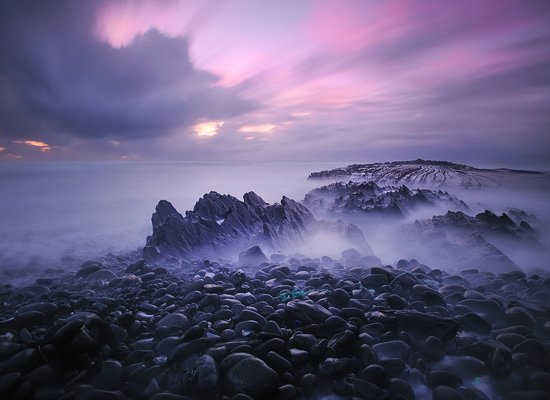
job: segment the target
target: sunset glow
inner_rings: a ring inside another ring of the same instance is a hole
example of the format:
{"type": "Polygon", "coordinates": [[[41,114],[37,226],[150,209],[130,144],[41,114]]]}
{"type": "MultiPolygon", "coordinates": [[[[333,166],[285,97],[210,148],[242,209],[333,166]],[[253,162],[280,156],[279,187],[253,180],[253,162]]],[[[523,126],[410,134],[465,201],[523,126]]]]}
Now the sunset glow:
{"type": "Polygon", "coordinates": [[[23,141],[14,141],[14,143],[21,144],[23,144],[35,147],[44,148],[49,150],[50,148],[49,144],[48,144],[44,142],[31,140],[25,140],[23,141]]]}
{"type": "Polygon", "coordinates": [[[45,10],[12,5],[0,6],[0,36],[16,38],[0,55],[0,104],[13,118],[0,119],[0,139],[26,145],[25,158],[47,153],[49,158],[110,157],[117,160],[128,151],[144,159],[170,158],[229,159],[289,159],[289,152],[300,159],[309,159],[462,158],[498,163],[502,159],[550,165],[549,113],[550,83],[547,72],[550,68],[550,6],[548,2],[501,0],[447,2],[423,1],[302,0],[269,2],[190,0],[145,0],[93,1],[86,7],[64,0],[45,10]],[[253,155],[245,137],[256,137],[253,155]],[[21,20],[34,28],[21,33],[21,20]],[[84,62],[83,54],[94,55],[94,63],[84,62]],[[53,148],[48,143],[65,143],[62,148],[53,148]],[[40,131],[41,141],[28,139],[40,131]]]}
{"type": "Polygon", "coordinates": [[[204,122],[194,125],[193,129],[197,136],[202,137],[208,137],[213,136],[218,134],[218,130],[224,125],[224,121],[207,121],[209,122],[204,122]]]}
{"type": "Polygon", "coordinates": [[[239,130],[240,132],[249,133],[268,133],[273,131],[276,127],[276,125],[270,124],[262,124],[260,125],[248,125],[242,126],[239,130]]]}

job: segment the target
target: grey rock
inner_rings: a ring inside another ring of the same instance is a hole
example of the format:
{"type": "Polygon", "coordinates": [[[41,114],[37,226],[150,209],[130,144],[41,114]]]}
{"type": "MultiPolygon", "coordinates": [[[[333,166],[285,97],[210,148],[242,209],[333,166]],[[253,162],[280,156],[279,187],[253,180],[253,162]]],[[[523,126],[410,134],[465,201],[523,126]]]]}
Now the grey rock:
{"type": "Polygon", "coordinates": [[[195,375],[196,387],[201,391],[208,391],[213,389],[217,383],[219,378],[218,372],[217,365],[214,359],[209,355],[202,355],[198,360],[195,369],[195,375]]]}
{"type": "Polygon", "coordinates": [[[121,381],[123,370],[122,366],[120,362],[115,360],[105,360],[101,363],[101,367],[99,373],[92,379],[92,383],[99,389],[113,389],[117,387],[121,381]]]}
{"type": "Polygon", "coordinates": [[[434,387],[432,394],[432,400],[465,400],[457,391],[450,387],[446,386],[439,386],[435,388],[434,387]]]}
{"type": "Polygon", "coordinates": [[[319,374],[324,376],[333,377],[344,375],[349,368],[351,364],[349,358],[334,358],[330,357],[326,358],[320,362],[318,368],[319,374]]]}
{"type": "Polygon", "coordinates": [[[155,324],[160,327],[184,329],[190,325],[188,318],[183,314],[176,312],[165,315],[155,324]]]}
{"type": "Polygon", "coordinates": [[[243,393],[258,397],[266,396],[275,392],[277,385],[277,373],[272,369],[263,361],[255,357],[247,357],[233,365],[228,371],[226,375],[226,379],[230,392],[235,393],[243,393]]]}
{"type": "Polygon", "coordinates": [[[412,189],[404,185],[400,186],[387,186],[383,187],[374,182],[354,182],[350,181],[333,183],[313,190],[305,196],[304,204],[319,214],[336,215],[370,215],[400,218],[410,215],[411,211],[419,206],[443,206],[448,209],[466,211],[470,209],[465,203],[454,196],[440,190],[412,189]]]}
{"type": "MultiPolygon", "coordinates": [[[[241,201],[231,196],[211,192],[200,198],[192,211],[188,211],[184,217],[167,201],[161,199],[152,218],[153,234],[147,238],[147,242],[143,252],[145,261],[152,264],[169,258],[184,259],[208,257],[234,257],[236,248],[243,248],[260,245],[267,249],[278,251],[309,239],[315,233],[321,231],[329,231],[337,234],[371,252],[369,247],[361,232],[356,226],[339,221],[335,222],[317,221],[306,207],[291,199],[283,197],[280,203],[269,205],[253,192],[246,193],[241,201]]],[[[254,263],[268,260],[263,257],[254,257],[254,263]]]]}
{"type": "Polygon", "coordinates": [[[455,387],[462,384],[462,379],[458,376],[450,372],[441,370],[431,370],[427,375],[427,379],[430,386],[433,387],[444,386],[455,387]]]}
{"type": "Polygon", "coordinates": [[[32,303],[24,306],[20,308],[16,311],[16,315],[29,311],[37,311],[42,313],[47,316],[51,317],[57,313],[58,309],[57,305],[53,303],[49,302],[35,302],[37,303],[32,303]]]}
{"type": "Polygon", "coordinates": [[[394,358],[406,359],[408,356],[410,351],[410,347],[406,342],[398,340],[394,340],[390,341],[376,344],[372,347],[376,354],[379,360],[394,358]]]}
{"type": "Polygon", "coordinates": [[[259,264],[263,262],[267,261],[267,258],[259,246],[253,246],[248,249],[244,251],[239,254],[239,264],[259,264]]]}
{"type": "Polygon", "coordinates": [[[524,353],[528,355],[529,360],[532,364],[542,368],[550,368],[550,358],[546,349],[541,342],[535,339],[528,339],[515,346],[513,349],[513,353],[524,353]]]}
{"type": "Polygon", "coordinates": [[[309,301],[291,301],[286,304],[285,309],[296,317],[305,321],[322,322],[333,314],[330,311],[318,304],[315,304],[309,301]]]}
{"type": "Polygon", "coordinates": [[[95,284],[103,282],[108,282],[116,278],[116,275],[112,272],[108,270],[104,269],[102,269],[88,275],[85,281],[89,284],[95,284]]]}

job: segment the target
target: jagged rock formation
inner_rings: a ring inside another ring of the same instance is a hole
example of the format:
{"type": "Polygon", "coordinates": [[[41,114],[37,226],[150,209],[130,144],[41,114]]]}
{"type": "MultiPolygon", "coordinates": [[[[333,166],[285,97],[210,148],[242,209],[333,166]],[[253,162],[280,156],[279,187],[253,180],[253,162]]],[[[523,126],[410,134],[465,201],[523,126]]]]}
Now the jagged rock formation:
{"type": "Polygon", "coordinates": [[[329,231],[338,234],[352,244],[359,247],[368,253],[372,253],[359,228],[341,221],[335,222],[317,221],[306,207],[291,199],[283,197],[280,204],[269,204],[253,192],[246,193],[241,201],[232,196],[211,192],[200,198],[192,211],[187,211],[184,218],[167,200],[160,200],[152,217],[153,234],[148,237],[144,251],[144,258],[149,262],[161,261],[169,257],[174,257],[180,259],[206,257],[234,256],[249,247],[259,245],[266,249],[277,251],[297,248],[319,231],[329,231]]]}
{"type": "Polygon", "coordinates": [[[409,189],[406,185],[381,187],[374,182],[348,182],[348,183],[338,182],[312,190],[306,195],[303,203],[311,210],[320,215],[329,214],[349,214],[378,215],[402,217],[407,216],[412,209],[424,206],[441,206],[448,210],[457,210],[468,211],[469,208],[466,203],[454,196],[440,190],[418,189],[409,189]]]}
{"type": "Polygon", "coordinates": [[[419,159],[412,161],[402,161],[366,164],[355,164],[344,167],[326,171],[314,172],[310,174],[309,178],[349,179],[371,181],[384,184],[411,184],[424,187],[457,186],[470,188],[489,187],[495,187],[510,179],[524,180],[527,175],[541,176],[540,172],[505,169],[480,169],[466,165],[453,163],[445,161],[436,161],[419,159]]]}
{"type": "Polygon", "coordinates": [[[412,244],[419,245],[423,243],[429,243],[431,255],[439,258],[447,265],[457,268],[482,265],[486,268],[494,268],[498,270],[509,270],[518,266],[506,255],[511,251],[522,248],[526,250],[539,250],[541,246],[536,237],[533,230],[527,222],[523,221],[516,223],[505,213],[499,216],[487,210],[473,217],[461,212],[448,212],[444,215],[435,216],[430,219],[417,221],[403,228],[412,244]]]}
{"type": "Polygon", "coordinates": [[[527,228],[529,226],[524,220],[517,224],[505,213],[498,215],[486,209],[484,212],[478,214],[474,217],[468,215],[462,212],[454,212],[450,211],[441,216],[435,216],[429,220],[417,221],[413,224],[423,229],[452,228],[469,231],[482,234],[501,234],[523,240],[532,240],[531,233],[533,229],[527,228]]]}

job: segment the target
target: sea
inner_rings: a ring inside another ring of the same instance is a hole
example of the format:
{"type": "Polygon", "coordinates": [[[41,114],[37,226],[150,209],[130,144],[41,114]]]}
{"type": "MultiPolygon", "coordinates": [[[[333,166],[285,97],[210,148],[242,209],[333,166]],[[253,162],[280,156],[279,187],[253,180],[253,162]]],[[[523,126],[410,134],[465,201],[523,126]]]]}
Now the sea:
{"type": "Polygon", "coordinates": [[[62,260],[80,260],[97,257],[109,253],[117,254],[142,248],[148,235],[152,233],[151,216],[160,199],[169,200],[183,215],[186,210],[191,210],[198,199],[211,190],[241,198],[245,192],[254,191],[268,202],[279,202],[283,195],[301,201],[306,193],[318,186],[319,182],[306,179],[310,172],[345,166],[348,162],[122,162],[17,162],[0,164],[0,268],[23,265],[54,266],[62,260]]]}

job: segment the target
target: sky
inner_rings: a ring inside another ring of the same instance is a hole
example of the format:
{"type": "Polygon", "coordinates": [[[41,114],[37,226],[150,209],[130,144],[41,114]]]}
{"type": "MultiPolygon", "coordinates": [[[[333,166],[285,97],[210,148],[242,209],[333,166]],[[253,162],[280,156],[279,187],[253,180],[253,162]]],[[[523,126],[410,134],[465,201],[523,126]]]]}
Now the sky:
{"type": "Polygon", "coordinates": [[[144,0],[1,0],[0,5],[0,161],[39,160],[330,161],[378,161],[421,158],[449,160],[481,165],[517,166],[550,169],[550,0],[375,1],[235,0],[220,1],[144,0]]]}

